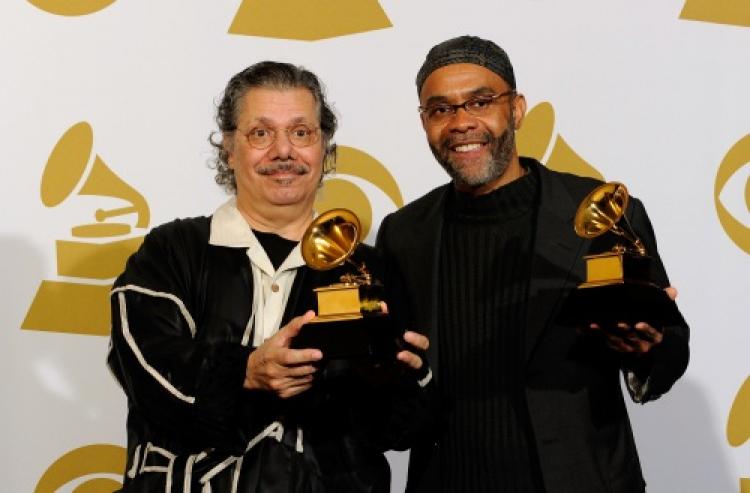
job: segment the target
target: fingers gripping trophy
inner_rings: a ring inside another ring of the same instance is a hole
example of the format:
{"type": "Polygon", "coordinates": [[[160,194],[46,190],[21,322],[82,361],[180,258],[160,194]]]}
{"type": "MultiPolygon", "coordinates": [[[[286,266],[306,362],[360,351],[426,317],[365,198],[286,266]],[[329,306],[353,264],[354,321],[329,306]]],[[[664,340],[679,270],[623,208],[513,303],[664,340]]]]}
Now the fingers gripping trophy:
{"type": "Polygon", "coordinates": [[[304,233],[301,242],[301,251],[306,264],[314,270],[324,271],[343,266],[349,266],[352,270],[340,276],[339,282],[315,288],[317,304],[317,316],[310,321],[294,339],[293,346],[301,348],[308,347],[320,349],[328,359],[390,359],[395,352],[394,342],[398,336],[384,308],[383,295],[383,286],[380,280],[374,279],[363,261],[357,261],[355,253],[360,242],[362,229],[358,217],[349,209],[332,209],[318,216],[304,233]]]}

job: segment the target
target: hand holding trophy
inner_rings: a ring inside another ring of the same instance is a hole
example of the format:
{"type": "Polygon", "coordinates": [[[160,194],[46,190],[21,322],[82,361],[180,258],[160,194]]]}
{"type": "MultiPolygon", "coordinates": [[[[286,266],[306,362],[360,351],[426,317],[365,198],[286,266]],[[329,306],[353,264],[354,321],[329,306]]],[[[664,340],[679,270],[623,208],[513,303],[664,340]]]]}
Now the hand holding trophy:
{"type": "Polygon", "coordinates": [[[387,315],[383,310],[383,287],[380,281],[373,278],[364,262],[356,263],[354,254],[360,242],[360,222],[356,215],[348,209],[332,209],[318,216],[308,228],[301,239],[301,253],[308,267],[318,271],[325,271],[348,264],[353,267],[353,271],[340,276],[339,282],[315,288],[317,303],[317,316],[305,325],[293,341],[292,348],[319,348],[325,357],[329,359],[370,357],[377,358],[387,356],[389,352],[395,354],[394,336],[387,315]]]}
{"type": "Polygon", "coordinates": [[[580,204],[575,215],[574,226],[576,234],[583,238],[592,239],[608,234],[616,235],[620,240],[610,250],[585,256],[586,268],[586,281],[570,294],[558,320],[565,325],[586,326],[592,323],[604,326],[624,323],[634,325],[639,322],[646,322],[656,328],[679,322],[682,318],[675,303],[664,290],[665,286],[657,286],[650,277],[650,266],[652,259],[630,225],[625,214],[629,199],[627,188],[622,183],[608,182],[594,189],[580,204]]]}

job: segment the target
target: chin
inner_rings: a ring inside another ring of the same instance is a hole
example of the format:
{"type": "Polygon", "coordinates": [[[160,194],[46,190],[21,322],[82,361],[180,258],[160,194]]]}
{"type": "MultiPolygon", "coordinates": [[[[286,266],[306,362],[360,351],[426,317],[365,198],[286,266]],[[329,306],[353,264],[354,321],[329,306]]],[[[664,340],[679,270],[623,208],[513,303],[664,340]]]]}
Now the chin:
{"type": "Polygon", "coordinates": [[[494,178],[488,170],[483,168],[482,169],[472,170],[470,166],[466,166],[460,169],[453,169],[454,175],[464,183],[474,186],[480,186],[493,180],[494,178]]]}
{"type": "Polygon", "coordinates": [[[281,206],[302,204],[302,203],[306,202],[310,194],[300,190],[280,190],[270,195],[269,200],[272,204],[281,206]]]}

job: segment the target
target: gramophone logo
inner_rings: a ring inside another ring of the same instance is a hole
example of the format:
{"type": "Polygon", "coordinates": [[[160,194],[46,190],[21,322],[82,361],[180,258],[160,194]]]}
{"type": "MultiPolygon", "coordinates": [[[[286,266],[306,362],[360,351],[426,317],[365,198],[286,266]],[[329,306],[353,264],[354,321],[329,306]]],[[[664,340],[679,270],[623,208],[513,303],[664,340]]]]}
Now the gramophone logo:
{"type": "Polygon", "coordinates": [[[243,0],[229,29],[229,33],[233,34],[297,40],[313,41],[386,28],[393,26],[377,0],[243,0]]]}
{"type": "Polygon", "coordinates": [[[741,26],[750,27],[750,2],[747,0],[686,0],[680,15],[681,19],[701,21],[715,23],[741,26]]]}
{"type": "Polygon", "coordinates": [[[552,105],[546,102],[542,102],[531,109],[525,117],[523,123],[516,136],[518,148],[521,155],[534,158],[541,162],[545,163],[547,167],[554,170],[572,173],[582,176],[588,176],[603,180],[601,173],[579,156],[559,134],[555,134],[555,114],[552,105]]]}
{"type": "MultiPolygon", "coordinates": [[[[748,377],[740,388],[731,407],[727,423],[727,438],[730,445],[734,447],[738,447],[746,443],[750,436],[750,377],[748,377]]],[[[740,493],[750,493],[750,478],[740,478],[740,493]]]]}
{"type": "Polygon", "coordinates": [[[403,197],[396,182],[385,166],[368,154],[355,148],[340,145],[337,150],[336,172],[335,177],[327,180],[316,201],[315,205],[316,211],[323,211],[334,208],[343,207],[350,209],[359,217],[362,228],[362,238],[366,237],[372,226],[372,208],[367,195],[359,186],[351,181],[341,178],[346,175],[351,178],[360,179],[370,183],[381,191],[399,208],[403,206],[403,197]]]}
{"type": "Polygon", "coordinates": [[[77,16],[90,14],[104,9],[117,0],[26,0],[31,4],[49,13],[64,16],[77,16]]]}
{"type": "Polygon", "coordinates": [[[122,270],[128,256],[138,248],[143,239],[143,234],[134,234],[133,227],[142,231],[149,226],[150,212],[147,202],[138,192],[120,178],[93,151],[93,133],[89,123],[81,122],[71,126],[59,140],[51,153],[43,173],[41,184],[41,200],[46,207],[56,207],[64,201],[81,196],[92,196],[107,207],[92,211],[91,221],[71,228],[72,239],[59,239],[55,243],[58,279],[42,281],[22,325],[23,329],[92,335],[108,335],[110,326],[109,293],[113,280],[122,270]]]}
{"type": "Polygon", "coordinates": [[[720,165],[716,177],[714,191],[714,199],[718,217],[720,222],[728,236],[744,251],[750,254],[750,133],[732,147],[720,165]]]}
{"type": "Polygon", "coordinates": [[[44,473],[37,484],[34,493],[56,493],[60,491],[71,491],[81,493],[101,493],[115,491],[122,487],[120,480],[124,472],[126,461],[126,451],[123,447],[106,444],[98,444],[81,447],[65,454],[53,463],[44,473]]]}

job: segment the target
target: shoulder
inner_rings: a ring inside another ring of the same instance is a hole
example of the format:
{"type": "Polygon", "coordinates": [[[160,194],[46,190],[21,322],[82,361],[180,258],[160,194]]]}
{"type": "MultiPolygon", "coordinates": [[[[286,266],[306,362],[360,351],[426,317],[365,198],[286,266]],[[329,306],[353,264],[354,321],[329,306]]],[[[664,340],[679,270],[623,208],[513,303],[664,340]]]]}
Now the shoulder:
{"type": "Polygon", "coordinates": [[[604,183],[602,180],[595,178],[586,176],[582,176],[571,173],[553,170],[535,161],[535,165],[539,171],[540,176],[543,187],[548,186],[562,187],[572,196],[582,198],[598,186],[604,183]]]}
{"type": "Polygon", "coordinates": [[[202,216],[190,218],[179,218],[160,225],[152,229],[146,236],[140,251],[147,252],[154,252],[158,251],[167,252],[186,252],[194,249],[199,245],[208,245],[210,230],[210,217],[202,216]]]}
{"type": "Polygon", "coordinates": [[[538,174],[541,194],[541,208],[554,211],[558,214],[566,215],[570,209],[574,211],[583,200],[597,187],[605,183],[598,179],[550,169],[535,160],[527,158],[522,158],[524,164],[538,174]]]}
{"type": "MultiPolygon", "coordinates": [[[[542,176],[546,176],[547,183],[552,182],[563,187],[574,200],[581,201],[597,187],[604,184],[604,181],[594,178],[585,176],[581,176],[569,173],[552,170],[540,165],[542,176]]],[[[628,211],[639,210],[645,210],[642,202],[636,197],[629,194],[629,202],[628,211]]]]}
{"type": "Polygon", "coordinates": [[[210,228],[210,217],[203,216],[188,218],[179,218],[160,225],[152,229],[147,238],[162,240],[167,240],[184,241],[190,239],[199,239],[203,238],[208,239],[210,228]]]}
{"type": "Polygon", "coordinates": [[[450,184],[445,184],[436,188],[407,204],[398,210],[388,215],[386,218],[394,222],[405,221],[410,221],[422,219],[431,214],[443,201],[450,184]]]}
{"type": "Polygon", "coordinates": [[[165,275],[170,271],[185,269],[186,264],[191,264],[201,257],[208,244],[210,224],[210,217],[196,217],[195,218],[177,219],[153,228],[145,237],[141,246],[127,261],[125,271],[119,278],[118,283],[133,282],[138,279],[147,279],[165,275]]]}
{"type": "Polygon", "coordinates": [[[416,230],[434,225],[435,221],[441,214],[446,192],[451,184],[447,184],[436,188],[419,198],[411,202],[400,209],[386,216],[379,227],[376,242],[376,246],[381,249],[390,249],[388,245],[409,243],[415,239],[416,230]]]}

